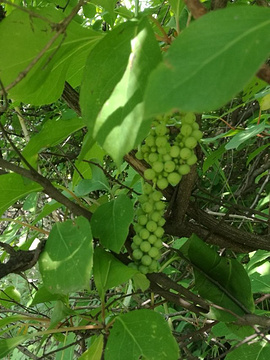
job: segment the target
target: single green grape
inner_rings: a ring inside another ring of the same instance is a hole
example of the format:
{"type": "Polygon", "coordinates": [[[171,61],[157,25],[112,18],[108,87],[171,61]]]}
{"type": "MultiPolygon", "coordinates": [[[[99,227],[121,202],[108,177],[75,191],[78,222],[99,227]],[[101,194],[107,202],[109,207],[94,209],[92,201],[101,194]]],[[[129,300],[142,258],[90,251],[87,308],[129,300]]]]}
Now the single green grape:
{"type": "Polygon", "coordinates": [[[148,183],[145,182],[143,185],[143,193],[147,195],[151,194],[153,191],[153,190],[152,186],[148,183]]]}
{"type": "Polygon", "coordinates": [[[155,201],[154,202],[160,201],[160,200],[163,196],[163,194],[159,191],[155,191],[151,194],[151,198],[155,201]]]}
{"type": "Polygon", "coordinates": [[[155,230],[156,232],[157,226],[156,222],[152,221],[154,220],[151,220],[147,222],[146,227],[146,228],[148,231],[153,233],[155,230]]]}
{"type": "Polygon", "coordinates": [[[165,124],[160,124],[156,126],[155,131],[158,136],[163,136],[167,133],[167,129],[165,124]]]}
{"type": "Polygon", "coordinates": [[[157,239],[156,235],[152,234],[151,234],[148,239],[148,241],[150,244],[154,244],[157,240],[157,239]]]}
{"type": "Polygon", "coordinates": [[[193,131],[191,135],[193,137],[198,141],[201,140],[202,136],[203,138],[203,133],[198,129],[197,129],[193,131]]]}
{"type": "Polygon", "coordinates": [[[187,113],[183,116],[181,120],[182,122],[183,123],[192,124],[196,121],[196,117],[194,113],[190,112],[188,113],[187,113]]]}
{"type": "Polygon", "coordinates": [[[146,225],[148,221],[148,219],[146,215],[140,215],[138,218],[138,223],[141,225],[146,225]]]}
{"type": "Polygon", "coordinates": [[[165,218],[161,218],[158,222],[159,223],[157,223],[159,227],[163,227],[164,226],[166,222],[165,218]]]}
{"type": "Polygon", "coordinates": [[[180,150],[180,154],[179,154],[181,158],[181,159],[186,160],[191,157],[192,153],[192,152],[189,148],[185,147],[180,150]]]}
{"type": "Polygon", "coordinates": [[[144,156],[143,158],[143,155],[141,151],[137,151],[135,155],[135,157],[139,160],[143,160],[144,156]]]}
{"type": "Polygon", "coordinates": [[[133,243],[138,246],[140,245],[143,240],[142,239],[139,235],[135,235],[133,238],[133,243]]]}
{"type": "Polygon", "coordinates": [[[146,169],[144,172],[144,176],[146,180],[153,180],[156,176],[156,174],[154,170],[150,168],[146,169]]]}
{"type": "Polygon", "coordinates": [[[142,208],[145,213],[151,213],[153,210],[153,205],[148,201],[142,204],[142,208]]]}
{"type": "Polygon", "coordinates": [[[186,164],[182,164],[184,165],[180,165],[178,171],[180,175],[185,175],[189,173],[190,171],[190,166],[186,164]]]}
{"type": "Polygon", "coordinates": [[[128,265],[128,267],[134,269],[134,270],[138,270],[138,266],[133,262],[130,262],[128,265]]]}
{"type": "Polygon", "coordinates": [[[152,260],[151,256],[147,255],[143,255],[141,259],[141,261],[142,265],[149,266],[151,264],[152,260]]]}
{"type": "Polygon", "coordinates": [[[151,244],[147,241],[143,241],[140,245],[140,250],[146,253],[150,250],[151,246],[151,244]]]}
{"type": "Polygon", "coordinates": [[[181,130],[180,131],[182,135],[186,137],[190,135],[192,133],[193,129],[191,125],[187,124],[184,124],[181,126],[181,130]]]}
{"type": "MultiPolygon", "coordinates": [[[[144,240],[145,240],[149,238],[150,234],[150,232],[145,228],[144,228],[140,231],[139,236],[144,240]]],[[[141,242],[140,246],[142,244],[141,242]]]]}
{"type": "Polygon", "coordinates": [[[158,238],[162,238],[162,237],[164,233],[164,229],[161,227],[157,227],[157,228],[154,232],[154,233],[157,237],[158,238]]]}
{"type": "Polygon", "coordinates": [[[173,186],[175,186],[179,183],[181,179],[181,175],[175,172],[173,172],[169,174],[167,179],[169,183],[173,186]]]}
{"type": "Polygon", "coordinates": [[[157,241],[152,245],[158,249],[161,249],[163,247],[162,240],[161,239],[157,239],[157,241]]]}
{"type": "MultiPolygon", "coordinates": [[[[149,251],[148,252],[149,257],[153,258],[157,258],[155,257],[160,256],[160,252],[158,248],[156,247],[151,247],[149,251]]],[[[151,264],[146,264],[149,265],[151,264]]]]}
{"type": "Polygon", "coordinates": [[[145,194],[143,194],[138,197],[138,201],[142,204],[148,201],[148,196],[145,194]]]}
{"type": "Polygon", "coordinates": [[[169,153],[171,157],[176,158],[179,156],[180,150],[179,146],[175,145],[173,145],[170,149],[170,153],[169,153]]]}
{"type": "Polygon", "coordinates": [[[162,157],[163,162],[170,161],[172,158],[170,154],[168,152],[166,155],[165,153],[162,157]]]}
{"type": "Polygon", "coordinates": [[[152,261],[148,268],[149,272],[155,272],[158,268],[158,266],[159,264],[157,260],[152,260],[152,261]]]}
{"type": "Polygon", "coordinates": [[[150,153],[148,158],[150,163],[154,163],[154,162],[158,161],[159,157],[160,156],[156,153],[152,152],[153,153],[150,153]]]}
{"type": "Polygon", "coordinates": [[[156,202],[155,205],[154,203],[155,209],[160,211],[161,210],[165,210],[163,209],[167,206],[166,205],[163,201],[158,201],[160,202],[156,202]]]}
{"type": "Polygon", "coordinates": [[[197,139],[196,141],[195,137],[191,136],[189,137],[187,137],[184,142],[186,147],[190,149],[194,149],[197,145],[197,139]]]}
{"type": "Polygon", "coordinates": [[[165,147],[168,142],[167,137],[165,136],[159,136],[155,139],[155,143],[158,148],[163,147],[165,147]]]}
{"type": "Polygon", "coordinates": [[[164,170],[168,173],[170,173],[174,171],[175,167],[175,162],[171,160],[170,161],[166,161],[164,165],[164,170]]]}
{"type": "Polygon", "coordinates": [[[157,184],[158,188],[162,190],[163,190],[168,187],[168,181],[164,178],[160,179],[158,179],[157,184]]]}
{"type": "Polygon", "coordinates": [[[131,244],[131,249],[134,250],[139,248],[138,244],[137,246],[133,241],[131,244]]]}
{"type": "Polygon", "coordinates": [[[161,213],[157,211],[154,211],[154,212],[150,214],[150,217],[153,221],[158,222],[162,217],[161,213]]]}
{"type": "Polygon", "coordinates": [[[191,166],[197,163],[197,159],[198,160],[196,155],[193,153],[191,157],[186,161],[187,165],[191,166]]]}
{"type": "Polygon", "coordinates": [[[140,249],[136,249],[132,252],[132,256],[134,260],[140,260],[142,258],[143,254],[143,253],[140,249]]]}
{"type": "Polygon", "coordinates": [[[145,139],[145,144],[150,147],[155,146],[155,137],[151,135],[148,135],[145,139]]]}
{"type": "Polygon", "coordinates": [[[157,161],[152,164],[152,169],[157,173],[158,173],[162,172],[163,168],[163,163],[159,161],[157,161]]]}
{"type": "Polygon", "coordinates": [[[149,153],[150,151],[150,147],[145,144],[144,143],[141,147],[141,151],[144,155],[144,153],[149,153]]]}
{"type": "Polygon", "coordinates": [[[139,265],[138,270],[143,274],[147,274],[149,271],[148,267],[144,265],[139,265]]]}

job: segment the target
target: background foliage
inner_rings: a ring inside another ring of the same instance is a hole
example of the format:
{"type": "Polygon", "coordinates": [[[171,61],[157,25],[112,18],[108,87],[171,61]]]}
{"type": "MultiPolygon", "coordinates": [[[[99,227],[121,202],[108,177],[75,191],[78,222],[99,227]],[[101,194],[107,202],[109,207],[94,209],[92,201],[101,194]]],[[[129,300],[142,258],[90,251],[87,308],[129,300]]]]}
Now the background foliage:
{"type": "Polygon", "coordinates": [[[269,1],[185,0],[149,1],[73,0],[45,1],[0,1],[0,216],[0,245],[1,249],[0,278],[0,358],[13,359],[175,360],[180,359],[268,359],[270,355],[269,332],[270,249],[269,186],[270,169],[269,148],[270,70],[269,64],[270,44],[270,18],[269,1]],[[181,118],[196,112],[196,120],[203,132],[203,138],[195,149],[197,161],[177,185],[162,189],[161,208],[166,207],[162,252],[155,272],[141,273],[132,261],[138,210],[144,194],[143,176],[149,164],[137,154],[156,121],[166,120],[170,135],[176,139],[181,118]]]}

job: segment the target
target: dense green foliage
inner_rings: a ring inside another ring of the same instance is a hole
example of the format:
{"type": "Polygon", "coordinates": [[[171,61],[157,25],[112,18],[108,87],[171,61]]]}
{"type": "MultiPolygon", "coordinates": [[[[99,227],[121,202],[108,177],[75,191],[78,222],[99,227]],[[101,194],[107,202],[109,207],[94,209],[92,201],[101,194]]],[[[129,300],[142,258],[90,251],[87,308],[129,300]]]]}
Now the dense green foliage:
{"type": "Polygon", "coordinates": [[[153,360],[202,359],[268,359],[270,355],[269,323],[270,259],[270,160],[269,156],[270,100],[270,10],[268,1],[240,1],[158,0],[144,1],[90,0],[29,1],[0,1],[0,280],[0,358],[9,359],[153,360]]]}

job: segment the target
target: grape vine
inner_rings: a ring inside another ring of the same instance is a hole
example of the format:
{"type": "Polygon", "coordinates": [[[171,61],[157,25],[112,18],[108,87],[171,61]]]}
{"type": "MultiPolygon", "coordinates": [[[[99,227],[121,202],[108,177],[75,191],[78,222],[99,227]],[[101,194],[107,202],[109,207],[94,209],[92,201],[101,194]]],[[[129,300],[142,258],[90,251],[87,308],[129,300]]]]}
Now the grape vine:
{"type": "Polygon", "coordinates": [[[144,178],[148,181],[153,183],[144,182],[142,187],[143,193],[138,199],[139,205],[136,211],[136,215],[134,227],[136,234],[133,238],[131,246],[132,250],[132,257],[134,261],[130,266],[135,267],[144,274],[157,271],[159,266],[159,260],[161,256],[162,240],[164,233],[163,227],[165,223],[164,214],[166,203],[162,200],[163,196],[161,190],[166,189],[169,185],[176,186],[180,181],[183,175],[187,175],[190,171],[190,167],[197,162],[197,157],[194,150],[202,136],[202,134],[197,123],[195,114],[188,113],[180,117],[180,121],[176,121],[172,123],[171,119],[162,118],[154,121],[150,132],[137,152],[136,157],[141,160],[143,159],[151,166],[144,171],[144,178]]]}

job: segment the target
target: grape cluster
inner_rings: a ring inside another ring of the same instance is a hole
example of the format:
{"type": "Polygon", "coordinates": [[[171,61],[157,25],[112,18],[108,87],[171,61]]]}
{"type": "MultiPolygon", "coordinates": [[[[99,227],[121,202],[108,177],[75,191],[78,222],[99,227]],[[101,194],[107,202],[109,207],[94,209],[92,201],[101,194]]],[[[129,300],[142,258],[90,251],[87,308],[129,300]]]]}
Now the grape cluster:
{"type": "Polygon", "coordinates": [[[165,203],[161,200],[163,195],[160,191],[154,190],[150,184],[144,182],[143,187],[143,194],[138,198],[140,206],[136,209],[136,223],[134,227],[136,234],[133,238],[132,246],[132,257],[135,263],[135,267],[139,269],[144,274],[158,270],[158,260],[161,255],[160,250],[162,247],[162,239],[164,232],[163,227],[165,223],[164,215],[165,203]]]}
{"type": "Polygon", "coordinates": [[[176,136],[172,137],[169,130],[164,120],[159,121],[155,121],[154,125],[149,134],[145,139],[144,143],[136,154],[137,158],[146,160],[149,163],[150,167],[144,171],[144,176],[146,180],[151,180],[159,189],[163,190],[170,185],[175,186],[179,183],[182,177],[190,172],[190,167],[197,162],[197,158],[194,152],[194,149],[197,145],[198,141],[202,138],[202,134],[196,121],[195,113],[188,113],[181,118],[181,124],[176,126],[179,127],[179,132],[176,136]]]}
{"type": "Polygon", "coordinates": [[[171,132],[164,119],[157,120],[153,123],[153,127],[140,149],[136,154],[136,158],[145,160],[151,166],[144,171],[144,178],[149,181],[152,181],[153,186],[148,183],[143,183],[143,193],[139,198],[139,206],[136,212],[136,222],[134,226],[136,234],[133,238],[132,247],[132,256],[134,263],[129,264],[145,274],[156,271],[159,265],[158,261],[161,255],[162,239],[164,232],[163,227],[165,223],[164,215],[165,203],[161,200],[163,195],[160,191],[156,190],[156,186],[162,191],[170,185],[175,186],[179,183],[182,177],[190,172],[190,167],[198,161],[194,150],[197,145],[198,141],[202,138],[202,134],[196,121],[195,113],[188,113],[181,117],[181,123],[173,124],[177,131],[171,132]]]}

